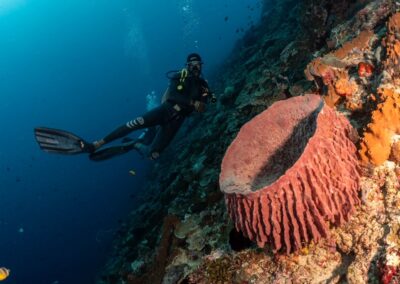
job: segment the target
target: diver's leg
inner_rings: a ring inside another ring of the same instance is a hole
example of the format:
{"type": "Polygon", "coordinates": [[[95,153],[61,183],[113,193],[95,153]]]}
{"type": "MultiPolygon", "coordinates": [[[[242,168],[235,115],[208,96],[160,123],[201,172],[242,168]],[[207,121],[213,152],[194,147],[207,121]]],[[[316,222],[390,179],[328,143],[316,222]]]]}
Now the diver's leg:
{"type": "Polygon", "coordinates": [[[161,125],[158,131],[153,143],[149,154],[151,159],[157,159],[162,151],[167,147],[174,137],[178,131],[184,120],[184,117],[176,117],[175,119],[167,123],[168,124],[161,125]]]}
{"type": "Polygon", "coordinates": [[[97,148],[105,144],[125,136],[133,131],[154,126],[160,124],[164,122],[166,116],[168,115],[167,106],[162,105],[146,113],[142,116],[137,117],[133,120],[129,121],[116,129],[102,139],[98,141],[94,142],[95,147],[97,148]]]}
{"type": "Polygon", "coordinates": [[[101,161],[109,159],[126,153],[136,148],[134,143],[127,143],[125,144],[116,146],[108,147],[104,149],[101,149],[89,155],[89,158],[94,161],[101,161]]]}
{"type": "Polygon", "coordinates": [[[153,141],[156,135],[157,131],[157,126],[152,126],[154,127],[147,128],[138,138],[136,142],[140,143],[144,145],[150,145],[153,141]]]}

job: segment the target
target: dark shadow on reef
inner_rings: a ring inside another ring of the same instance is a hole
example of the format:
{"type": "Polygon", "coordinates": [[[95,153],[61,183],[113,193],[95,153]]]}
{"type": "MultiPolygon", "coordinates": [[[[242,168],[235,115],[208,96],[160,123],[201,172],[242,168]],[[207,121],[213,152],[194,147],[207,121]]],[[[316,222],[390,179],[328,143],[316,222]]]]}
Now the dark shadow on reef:
{"type": "Polygon", "coordinates": [[[317,127],[317,123],[316,119],[323,105],[322,103],[318,108],[297,123],[288,139],[285,141],[277,141],[277,143],[282,142],[282,146],[272,155],[270,157],[257,175],[251,186],[252,191],[256,191],[271,184],[281,177],[284,173],[296,163],[304,151],[309,139],[314,135],[317,127]]]}

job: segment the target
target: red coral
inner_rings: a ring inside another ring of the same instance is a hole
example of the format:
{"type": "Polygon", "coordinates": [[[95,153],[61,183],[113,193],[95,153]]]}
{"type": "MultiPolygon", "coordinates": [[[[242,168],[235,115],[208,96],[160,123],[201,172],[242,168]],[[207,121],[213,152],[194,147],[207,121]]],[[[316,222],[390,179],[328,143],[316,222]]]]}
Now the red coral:
{"type": "Polygon", "coordinates": [[[358,65],[358,73],[359,77],[369,77],[373,74],[374,68],[371,64],[364,62],[360,62],[358,65]]]}
{"type": "Polygon", "coordinates": [[[394,266],[390,266],[386,265],[381,269],[380,273],[381,271],[380,283],[383,284],[397,284],[397,282],[392,282],[393,279],[396,275],[398,271],[398,268],[394,266]]]}
{"type": "Polygon", "coordinates": [[[389,255],[392,255],[392,257],[399,257],[400,253],[397,249],[393,250],[393,248],[386,251],[386,255],[382,255],[378,262],[378,267],[380,275],[379,282],[381,284],[399,284],[400,282],[400,266],[396,265],[390,265],[388,262],[389,255]]]}
{"type": "Polygon", "coordinates": [[[245,236],[254,241],[261,247],[272,243],[274,252],[286,249],[286,253],[293,252],[312,240],[316,241],[328,235],[329,222],[335,225],[339,225],[348,220],[350,214],[359,202],[358,192],[359,176],[359,168],[356,156],[356,148],[350,138],[354,131],[346,119],[324,104],[318,95],[307,95],[278,102],[243,126],[224,156],[220,177],[220,186],[225,195],[228,211],[235,224],[237,230],[241,230],[245,236]]]}

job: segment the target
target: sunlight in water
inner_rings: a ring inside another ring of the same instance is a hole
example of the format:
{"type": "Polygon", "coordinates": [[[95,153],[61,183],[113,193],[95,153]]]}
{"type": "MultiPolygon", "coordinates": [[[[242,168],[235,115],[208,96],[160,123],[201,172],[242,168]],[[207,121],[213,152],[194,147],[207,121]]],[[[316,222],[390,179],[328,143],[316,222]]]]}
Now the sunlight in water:
{"type": "Polygon", "coordinates": [[[26,2],[24,1],[26,0],[0,0],[0,15],[2,15],[8,12],[10,12],[19,7],[26,2]]]}

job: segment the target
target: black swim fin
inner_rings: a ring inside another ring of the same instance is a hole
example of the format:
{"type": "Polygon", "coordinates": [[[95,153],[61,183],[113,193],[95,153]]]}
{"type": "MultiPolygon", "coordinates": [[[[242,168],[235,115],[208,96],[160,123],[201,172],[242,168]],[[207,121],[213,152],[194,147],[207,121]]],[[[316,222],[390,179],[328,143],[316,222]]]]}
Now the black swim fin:
{"type": "Polygon", "coordinates": [[[43,127],[38,127],[34,129],[35,137],[41,149],[47,152],[54,153],[69,155],[84,153],[90,153],[94,151],[94,146],[76,135],[66,131],[62,130],[43,127]]]}
{"type": "Polygon", "coordinates": [[[89,155],[89,158],[94,161],[101,161],[109,159],[126,153],[132,150],[137,150],[140,155],[144,157],[144,153],[136,146],[137,140],[132,140],[121,145],[108,147],[103,149],[101,149],[89,155]]]}
{"type": "Polygon", "coordinates": [[[123,144],[124,143],[135,142],[138,140],[136,138],[136,140],[129,137],[125,137],[123,138],[122,139],[123,144]]]}

